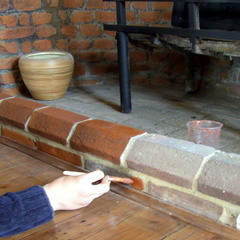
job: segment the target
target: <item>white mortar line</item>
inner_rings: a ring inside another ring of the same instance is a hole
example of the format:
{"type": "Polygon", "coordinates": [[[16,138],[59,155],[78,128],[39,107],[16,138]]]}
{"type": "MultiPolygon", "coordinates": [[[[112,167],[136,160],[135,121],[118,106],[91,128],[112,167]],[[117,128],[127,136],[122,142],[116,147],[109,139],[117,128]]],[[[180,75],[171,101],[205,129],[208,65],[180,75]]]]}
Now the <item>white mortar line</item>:
{"type": "Polygon", "coordinates": [[[236,227],[239,231],[240,229],[240,214],[239,214],[236,221],[236,227]]]}
{"type": "Polygon", "coordinates": [[[9,96],[9,97],[2,99],[0,99],[0,103],[6,100],[11,99],[16,97],[14,96],[9,96]]]}
{"type": "Polygon", "coordinates": [[[88,119],[74,123],[66,139],[66,145],[69,149],[70,147],[70,140],[74,133],[78,125],[84,122],[86,122],[92,120],[92,118],[90,118],[88,119]]]}
{"type": "Polygon", "coordinates": [[[27,132],[29,132],[28,127],[28,125],[33,113],[36,111],[47,108],[49,108],[49,106],[46,106],[42,107],[34,109],[32,113],[27,120],[24,126],[24,130],[27,132]]]}
{"type": "Polygon", "coordinates": [[[212,157],[212,156],[216,155],[217,152],[219,152],[219,151],[215,151],[215,152],[204,158],[204,160],[203,160],[201,165],[198,170],[193,180],[192,189],[193,193],[199,192],[197,190],[198,181],[204,168],[205,168],[205,166],[212,157]]]}
{"type": "Polygon", "coordinates": [[[120,166],[124,167],[128,167],[126,162],[126,158],[132,148],[132,145],[133,147],[135,141],[145,135],[147,135],[147,132],[144,133],[136,136],[135,136],[131,138],[130,139],[128,143],[121,156],[120,157],[120,166]]]}

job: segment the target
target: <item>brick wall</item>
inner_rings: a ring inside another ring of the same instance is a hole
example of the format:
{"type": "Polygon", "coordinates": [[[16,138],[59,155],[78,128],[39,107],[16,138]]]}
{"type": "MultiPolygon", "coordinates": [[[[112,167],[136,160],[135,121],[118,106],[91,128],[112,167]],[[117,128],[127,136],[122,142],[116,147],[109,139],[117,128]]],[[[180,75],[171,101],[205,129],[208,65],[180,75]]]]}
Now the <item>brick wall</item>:
{"type": "MultiPolygon", "coordinates": [[[[115,3],[102,2],[102,0],[25,0],[1,0],[0,5],[0,91],[12,95],[18,94],[24,87],[18,67],[18,58],[24,54],[33,52],[53,50],[61,50],[71,52],[75,59],[75,64],[74,75],[71,84],[73,86],[77,86],[84,83],[91,84],[101,83],[105,81],[118,81],[117,46],[116,48],[115,32],[103,31],[103,23],[115,23],[116,19],[115,8],[115,3]]],[[[132,46],[130,46],[130,55],[131,83],[136,84],[169,85],[173,83],[181,83],[186,79],[185,56],[180,53],[174,52],[166,48],[150,51],[132,46]]],[[[218,60],[207,57],[199,57],[198,61],[202,64],[201,74],[204,85],[208,88],[215,89],[229,95],[239,96],[239,64],[237,59],[233,61],[226,60],[218,60]]],[[[149,3],[145,2],[127,2],[127,16],[128,22],[132,23],[158,25],[161,24],[170,24],[172,7],[172,3],[164,2],[160,3],[156,2],[149,3]]]]}
{"type": "Polygon", "coordinates": [[[73,54],[75,59],[75,65],[73,85],[77,85],[86,82],[93,84],[94,83],[103,81],[102,76],[109,72],[113,71],[115,77],[117,76],[116,45],[114,38],[114,33],[103,33],[103,21],[115,22],[115,15],[113,11],[105,14],[110,9],[114,7],[109,4],[104,3],[100,0],[91,0],[87,1],[79,0],[74,0],[70,1],[64,0],[28,0],[24,1],[20,0],[2,0],[0,4],[0,52],[1,56],[0,63],[0,75],[1,91],[13,95],[17,94],[23,83],[19,72],[18,63],[18,58],[24,54],[33,52],[55,50],[60,50],[67,51],[73,54]]]}

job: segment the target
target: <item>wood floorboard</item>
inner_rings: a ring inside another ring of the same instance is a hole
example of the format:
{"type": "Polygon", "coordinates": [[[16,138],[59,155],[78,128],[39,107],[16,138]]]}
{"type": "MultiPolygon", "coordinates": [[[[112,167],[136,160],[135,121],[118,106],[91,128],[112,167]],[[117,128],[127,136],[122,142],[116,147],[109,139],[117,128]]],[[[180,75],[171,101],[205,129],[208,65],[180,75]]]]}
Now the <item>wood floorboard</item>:
{"type": "MultiPolygon", "coordinates": [[[[10,237],[2,238],[8,240],[14,240],[21,239],[28,240],[32,239],[45,240],[73,240],[77,239],[96,240],[156,240],[222,240],[228,238],[223,238],[201,228],[194,226],[162,212],[142,204],[110,191],[110,192],[95,200],[87,207],[74,211],[62,211],[56,212],[54,220],[48,223],[35,228],[23,233],[10,237]]],[[[0,195],[10,191],[17,191],[37,184],[43,185],[62,175],[62,170],[57,167],[46,163],[6,145],[0,143],[0,195]]]]}

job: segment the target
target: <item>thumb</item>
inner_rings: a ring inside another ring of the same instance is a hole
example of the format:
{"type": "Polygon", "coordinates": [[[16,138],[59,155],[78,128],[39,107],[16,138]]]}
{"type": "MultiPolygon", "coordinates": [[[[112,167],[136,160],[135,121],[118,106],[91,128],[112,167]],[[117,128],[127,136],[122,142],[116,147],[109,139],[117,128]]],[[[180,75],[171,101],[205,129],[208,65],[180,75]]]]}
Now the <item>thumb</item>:
{"type": "Polygon", "coordinates": [[[81,179],[87,182],[91,183],[95,182],[104,178],[104,172],[100,170],[95,170],[95,171],[85,174],[81,176],[81,179]]]}

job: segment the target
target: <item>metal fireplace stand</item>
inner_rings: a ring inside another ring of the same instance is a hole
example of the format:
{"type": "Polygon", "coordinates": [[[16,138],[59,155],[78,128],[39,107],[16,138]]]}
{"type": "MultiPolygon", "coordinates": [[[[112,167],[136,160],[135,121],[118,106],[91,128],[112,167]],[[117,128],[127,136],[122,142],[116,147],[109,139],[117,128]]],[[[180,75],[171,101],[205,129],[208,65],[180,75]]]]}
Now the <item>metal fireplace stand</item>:
{"type": "MultiPolygon", "coordinates": [[[[177,28],[159,27],[141,26],[127,25],[126,17],[126,13],[125,2],[130,0],[103,0],[108,2],[112,1],[116,2],[117,24],[104,24],[104,29],[110,31],[116,31],[117,33],[116,37],[117,41],[118,55],[120,87],[120,93],[121,109],[123,113],[129,113],[132,111],[131,100],[131,92],[130,75],[128,53],[128,33],[153,34],[165,34],[176,35],[184,37],[188,37],[192,45],[192,53],[194,51],[196,40],[198,37],[205,38],[223,40],[240,40],[240,32],[236,31],[219,30],[209,29],[200,29],[200,23],[198,3],[240,3],[240,0],[151,0],[151,2],[183,2],[188,4],[188,14],[189,28],[177,28]]],[[[131,0],[131,2],[150,2],[147,0],[131,0]]]]}

